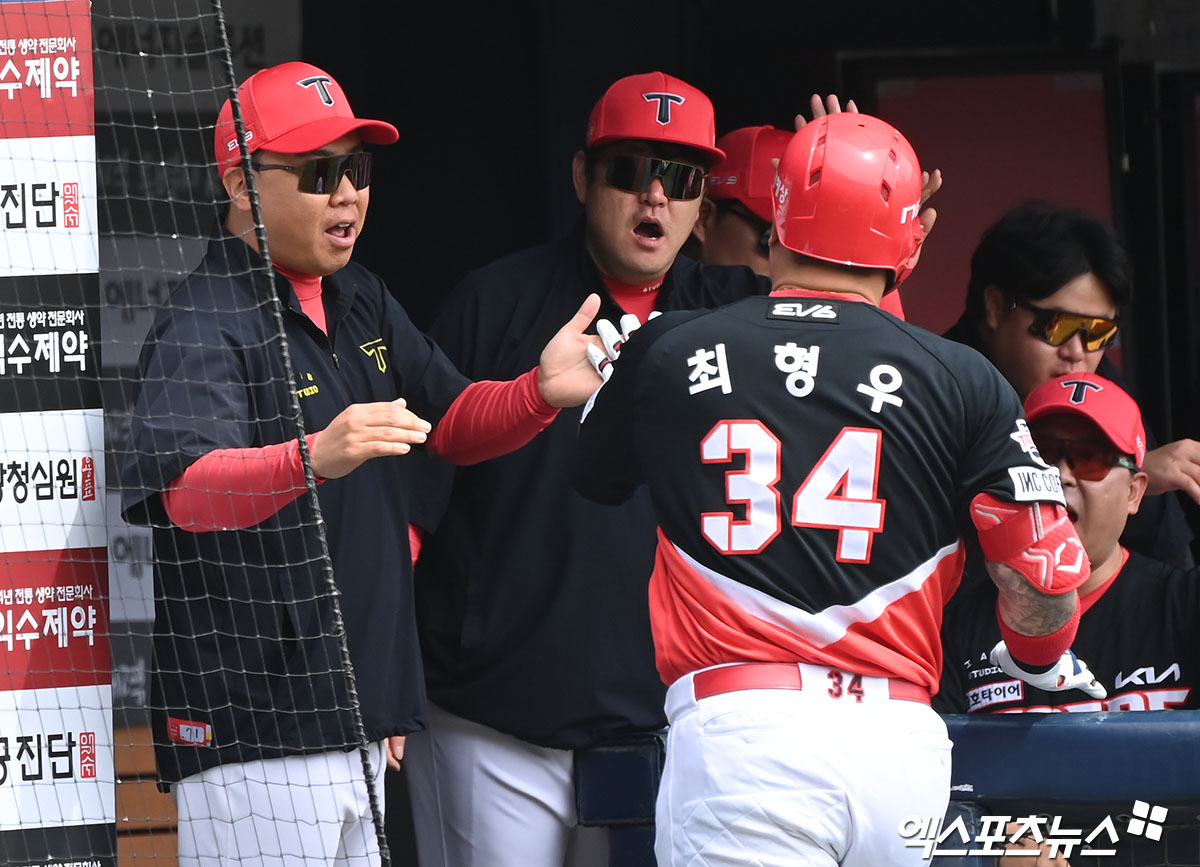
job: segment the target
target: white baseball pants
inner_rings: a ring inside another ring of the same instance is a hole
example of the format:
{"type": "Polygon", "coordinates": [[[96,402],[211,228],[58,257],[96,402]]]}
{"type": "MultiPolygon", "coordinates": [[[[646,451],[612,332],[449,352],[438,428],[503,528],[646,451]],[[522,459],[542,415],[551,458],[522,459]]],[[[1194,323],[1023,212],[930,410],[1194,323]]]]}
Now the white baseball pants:
{"type": "Polygon", "coordinates": [[[665,771],[657,802],[656,856],[660,867],[793,867],[800,865],[875,867],[925,864],[921,847],[907,847],[897,829],[907,816],[943,817],[949,798],[951,744],[941,719],[927,704],[890,698],[886,679],[863,678],[862,700],[843,691],[838,699],[830,695],[827,667],[801,665],[805,686],[801,689],[740,689],[696,699],[692,673],[680,679],[668,689],[667,710],[670,725],[665,771]]]}
{"type": "Polygon", "coordinates": [[[577,825],[572,751],[543,748],[454,715],[430,703],[428,730],[407,736],[404,765],[407,774],[420,867],[608,867],[608,831],[604,828],[587,828],[577,825]]]}
{"type": "MultiPolygon", "coordinates": [[[[213,867],[237,863],[282,867],[286,865],[344,865],[348,867],[378,867],[380,857],[359,750],[330,752],[220,765],[172,784],[171,791],[178,809],[178,850],[180,867],[213,867]]],[[[383,807],[382,775],[386,766],[384,741],[369,746],[370,762],[381,811],[383,807]]]]}

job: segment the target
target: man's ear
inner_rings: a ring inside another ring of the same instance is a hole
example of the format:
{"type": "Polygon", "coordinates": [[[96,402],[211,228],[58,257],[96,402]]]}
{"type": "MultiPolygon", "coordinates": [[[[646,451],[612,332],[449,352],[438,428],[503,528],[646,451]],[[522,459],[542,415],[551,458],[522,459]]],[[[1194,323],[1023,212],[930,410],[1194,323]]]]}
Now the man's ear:
{"type": "Polygon", "coordinates": [[[701,201],[697,219],[692,231],[696,241],[702,245],[706,242],[706,236],[711,231],[716,219],[716,206],[706,194],[701,201]]]}
{"type": "Polygon", "coordinates": [[[915,251],[906,264],[907,271],[910,272],[915,269],[919,261],[921,253],[923,249],[924,236],[917,241],[917,245],[915,251]]]}
{"type": "Polygon", "coordinates": [[[1128,503],[1128,514],[1133,515],[1139,510],[1142,499],[1147,489],[1149,478],[1147,473],[1139,471],[1132,476],[1129,492],[1128,503]]]}
{"type": "Polygon", "coordinates": [[[242,166],[238,164],[227,169],[222,177],[222,184],[231,202],[231,209],[249,211],[251,206],[247,190],[246,178],[242,166]]]}
{"type": "Polygon", "coordinates": [[[994,286],[987,286],[984,291],[984,319],[988,330],[993,331],[998,327],[1004,314],[1009,307],[1009,303],[1003,292],[994,286]]]}
{"type": "Polygon", "coordinates": [[[577,198],[580,203],[586,204],[590,179],[588,175],[586,151],[580,150],[574,156],[572,168],[572,179],[577,198]]]}

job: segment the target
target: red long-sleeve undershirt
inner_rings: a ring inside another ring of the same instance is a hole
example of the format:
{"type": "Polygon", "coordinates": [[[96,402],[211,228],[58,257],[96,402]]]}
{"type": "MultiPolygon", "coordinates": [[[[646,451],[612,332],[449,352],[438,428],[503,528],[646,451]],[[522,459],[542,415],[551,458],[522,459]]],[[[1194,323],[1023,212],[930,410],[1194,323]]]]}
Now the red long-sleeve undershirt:
{"type": "MultiPolygon", "coordinates": [[[[197,532],[251,527],[266,519],[306,491],[298,441],[293,441],[256,448],[219,449],[208,453],[187,468],[163,493],[164,506],[171,520],[183,529],[197,532]]],[[[457,397],[425,444],[431,453],[451,463],[467,465],[503,455],[525,445],[554,419],[559,411],[545,402],[539,393],[536,368],[514,380],[473,382],[457,397]]],[[[309,449],[321,434],[309,434],[309,449]]]]}
{"type": "MultiPolygon", "coordinates": [[[[301,495],[306,488],[298,440],[256,448],[217,449],[200,457],[163,491],[163,503],[169,517],[179,528],[196,532],[253,527],[301,495]]],[[[429,452],[449,462],[465,466],[511,452],[529,441],[554,420],[559,410],[547,404],[540,394],[537,368],[511,381],[482,381],[471,384],[455,399],[426,442],[429,452]]],[[[318,279],[284,272],[292,281],[304,311],[324,332],[325,320],[318,279]]],[[[308,434],[309,450],[321,433],[308,434]]]]}

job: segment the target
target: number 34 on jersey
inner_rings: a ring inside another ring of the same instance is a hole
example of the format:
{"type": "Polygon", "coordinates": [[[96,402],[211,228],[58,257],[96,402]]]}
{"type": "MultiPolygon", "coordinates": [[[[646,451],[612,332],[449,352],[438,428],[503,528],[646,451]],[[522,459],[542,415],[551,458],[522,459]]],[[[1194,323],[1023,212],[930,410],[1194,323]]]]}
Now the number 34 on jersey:
{"type": "MultiPolygon", "coordinates": [[[[874,534],[883,531],[886,504],[877,494],[882,435],[878,429],[844,427],[791,498],[791,523],[795,526],[837,530],[837,559],[842,562],[869,563],[874,534]]],[[[781,440],[759,420],[723,420],[717,423],[701,441],[701,460],[708,464],[733,462],[741,455],[744,467],[728,471],[725,476],[726,503],[744,505],[744,518],[739,520],[731,511],[704,512],[701,516],[702,535],[722,554],[752,554],[761,552],[782,530],[781,493],[776,486],[780,479],[781,440]]]]}
{"type": "MultiPolygon", "coordinates": [[[[791,525],[836,531],[839,562],[869,563],[875,534],[883,530],[887,503],[877,495],[883,432],[873,428],[843,427],[800,485],[791,495],[791,525]]],[[[729,511],[705,512],[700,517],[703,536],[722,554],[752,554],[761,552],[782,531],[782,494],[779,490],[782,445],[779,437],[760,420],[728,419],[717,422],[700,442],[701,460],[707,464],[742,463],[725,474],[726,503],[745,507],[743,519],[729,511]]],[[[820,345],[803,346],[790,342],[774,345],[774,365],[781,375],[780,385],[794,398],[806,398],[814,389],[820,365],[820,345]]],[[[690,395],[718,387],[726,395],[734,390],[723,342],[709,348],[701,348],[688,358],[690,395]]],[[[857,387],[873,413],[903,405],[901,372],[893,365],[879,363],[857,387]]]]}

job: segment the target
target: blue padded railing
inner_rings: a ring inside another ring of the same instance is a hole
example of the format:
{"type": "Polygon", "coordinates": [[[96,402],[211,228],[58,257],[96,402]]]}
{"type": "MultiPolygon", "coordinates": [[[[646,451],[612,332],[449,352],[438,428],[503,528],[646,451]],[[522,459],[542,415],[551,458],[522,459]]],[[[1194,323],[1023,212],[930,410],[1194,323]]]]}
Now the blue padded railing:
{"type": "MultiPolygon", "coordinates": [[[[1101,860],[1104,865],[1139,864],[1198,864],[1200,860],[1193,852],[1200,829],[1200,711],[1121,712],[948,715],[944,717],[953,744],[951,804],[945,822],[961,816],[973,835],[979,832],[983,816],[1057,815],[1068,819],[1086,817],[1094,822],[1106,815],[1127,817],[1135,799],[1167,809],[1166,826],[1190,826],[1171,842],[1184,842],[1184,860],[1176,861],[1167,852],[1167,841],[1127,840],[1136,850],[1101,860]]],[[[985,856],[935,857],[935,867],[990,867],[994,859],[985,856]]]]}
{"type": "Polygon", "coordinates": [[[953,743],[952,798],[993,803],[1015,802],[1127,808],[1135,798],[1159,804],[1183,807],[1200,806],[1200,711],[1115,712],[948,715],[944,717],[953,743]]]}

